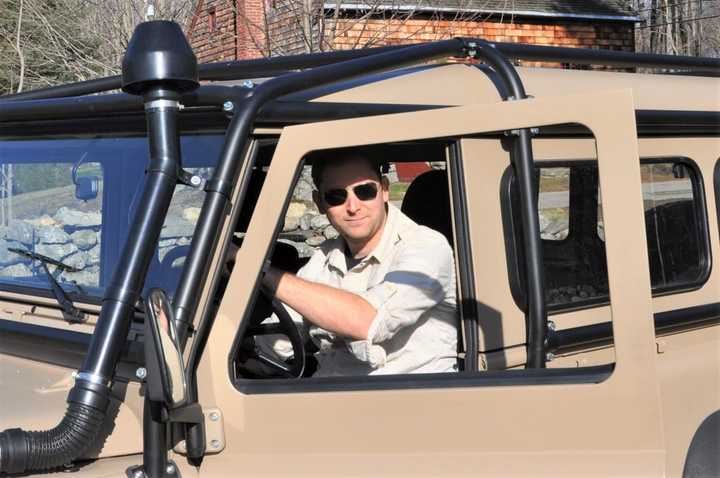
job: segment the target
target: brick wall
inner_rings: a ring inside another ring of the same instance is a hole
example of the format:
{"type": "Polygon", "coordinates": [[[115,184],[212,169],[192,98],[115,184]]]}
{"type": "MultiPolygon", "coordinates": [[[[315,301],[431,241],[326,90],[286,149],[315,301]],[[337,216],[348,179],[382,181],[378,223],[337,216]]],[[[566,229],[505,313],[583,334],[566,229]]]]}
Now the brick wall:
{"type": "Polygon", "coordinates": [[[235,1],[222,0],[200,0],[188,30],[190,42],[200,63],[235,60],[237,58],[235,1]]]}
{"type": "Polygon", "coordinates": [[[350,49],[367,44],[384,45],[415,43],[458,37],[477,37],[494,42],[515,42],[531,44],[554,46],[596,48],[627,51],[634,51],[634,32],[632,24],[622,22],[583,22],[553,21],[551,25],[546,21],[518,20],[513,23],[494,21],[455,21],[440,19],[424,19],[414,18],[405,20],[401,19],[390,20],[372,19],[359,23],[351,19],[340,19],[333,43],[335,49],[350,49]]]}
{"type": "MultiPolygon", "coordinates": [[[[627,51],[634,51],[634,26],[628,22],[613,22],[567,21],[551,19],[518,19],[501,21],[497,19],[460,19],[437,16],[402,18],[403,17],[357,19],[348,17],[311,19],[304,9],[309,8],[317,11],[316,0],[200,0],[190,28],[190,40],[200,62],[222,61],[325,50],[414,43],[450,38],[458,36],[478,37],[490,41],[573,47],[596,48],[627,51]],[[324,31],[324,43],[320,45],[320,33],[324,31]]],[[[525,62],[532,65],[551,65],[525,62]]]]}
{"type": "Polygon", "coordinates": [[[189,40],[200,63],[227,61],[246,58],[253,58],[263,56],[265,41],[263,32],[265,4],[262,0],[199,0],[197,7],[189,28],[189,40]]]}

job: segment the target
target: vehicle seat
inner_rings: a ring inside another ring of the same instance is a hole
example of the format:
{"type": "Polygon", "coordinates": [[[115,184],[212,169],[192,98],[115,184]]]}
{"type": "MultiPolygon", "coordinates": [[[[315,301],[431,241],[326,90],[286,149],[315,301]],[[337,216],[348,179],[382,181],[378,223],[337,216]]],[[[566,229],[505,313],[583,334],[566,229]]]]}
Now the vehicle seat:
{"type": "Polygon", "coordinates": [[[402,203],[401,211],[417,223],[431,228],[443,234],[447,239],[451,247],[454,243],[453,238],[450,202],[447,174],[445,170],[430,170],[416,177],[408,188],[402,203]]]}

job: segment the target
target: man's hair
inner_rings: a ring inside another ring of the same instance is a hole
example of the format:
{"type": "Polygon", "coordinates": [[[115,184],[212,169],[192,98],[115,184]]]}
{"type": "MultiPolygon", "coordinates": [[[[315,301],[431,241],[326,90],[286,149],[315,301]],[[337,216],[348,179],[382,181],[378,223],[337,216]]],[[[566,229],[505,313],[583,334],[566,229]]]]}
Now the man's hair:
{"type": "Polygon", "coordinates": [[[360,161],[365,162],[376,175],[379,180],[386,169],[381,161],[374,160],[371,155],[367,152],[355,149],[351,150],[345,150],[337,149],[335,150],[325,150],[311,153],[310,157],[312,164],[311,176],[315,187],[319,189],[322,181],[323,174],[328,167],[336,167],[347,161],[360,161]]]}

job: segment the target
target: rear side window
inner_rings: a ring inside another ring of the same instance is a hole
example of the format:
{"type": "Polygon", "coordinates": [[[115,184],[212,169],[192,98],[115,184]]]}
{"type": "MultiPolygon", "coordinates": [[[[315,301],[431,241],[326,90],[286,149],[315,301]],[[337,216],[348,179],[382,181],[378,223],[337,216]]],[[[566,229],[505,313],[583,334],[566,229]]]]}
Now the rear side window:
{"type": "MultiPolygon", "coordinates": [[[[552,310],[583,307],[608,302],[608,286],[602,201],[598,187],[598,173],[596,162],[577,161],[572,163],[553,163],[537,168],[536,175],[538,182],[538,212],[543,250],[547,305],[552,310]]],[[[704,196],[700,174],[693,162],[684,158],[643,159],[641,166],[642,190],[652,289],[654,295],[687,290],[701,285],[707,278],[709,271],[709,247],[704,196]]],[[[505,213],[511,217],[516,237],[507,244],[516,244],[514,253],[519,265],[523,263],[517,189],[510,174],[509,200],[505,202],[505,213]]],[[[524,275],[520,266],[511,276],[519,305],[523,307],[524,275]]]]}
{"type": "Polygon", "coordinates": [[[697,175],[687,162],[655,162],[641,166],[643,189],[643,198],[651,278],[653,289],[669,289],[697,283],[701,280],[707,265],[704,247],[704,214],[699,214],[702,209],[701,201],[694,185],[699,183],[697,175]]]}

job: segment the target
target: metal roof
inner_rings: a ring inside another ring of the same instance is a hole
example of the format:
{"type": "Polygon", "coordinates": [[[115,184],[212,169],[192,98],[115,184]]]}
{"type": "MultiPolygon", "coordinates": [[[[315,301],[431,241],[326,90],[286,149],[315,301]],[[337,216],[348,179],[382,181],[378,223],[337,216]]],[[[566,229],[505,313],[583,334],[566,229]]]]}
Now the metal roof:
{"type": "Polygon", "coordinates": [[[619,0],[571,0],[567,1],[553,0],[386,0],[371,1],[367,0],[345,1],[336,0],[323,2],[326,9],[335,9],[338,4],[341,10],[386,10],[428,12],[460,12],[482,14],[493,16],[512,16],[562,18],[588,20],[641,21],[636,13],[627,7],[619,0]]]}

